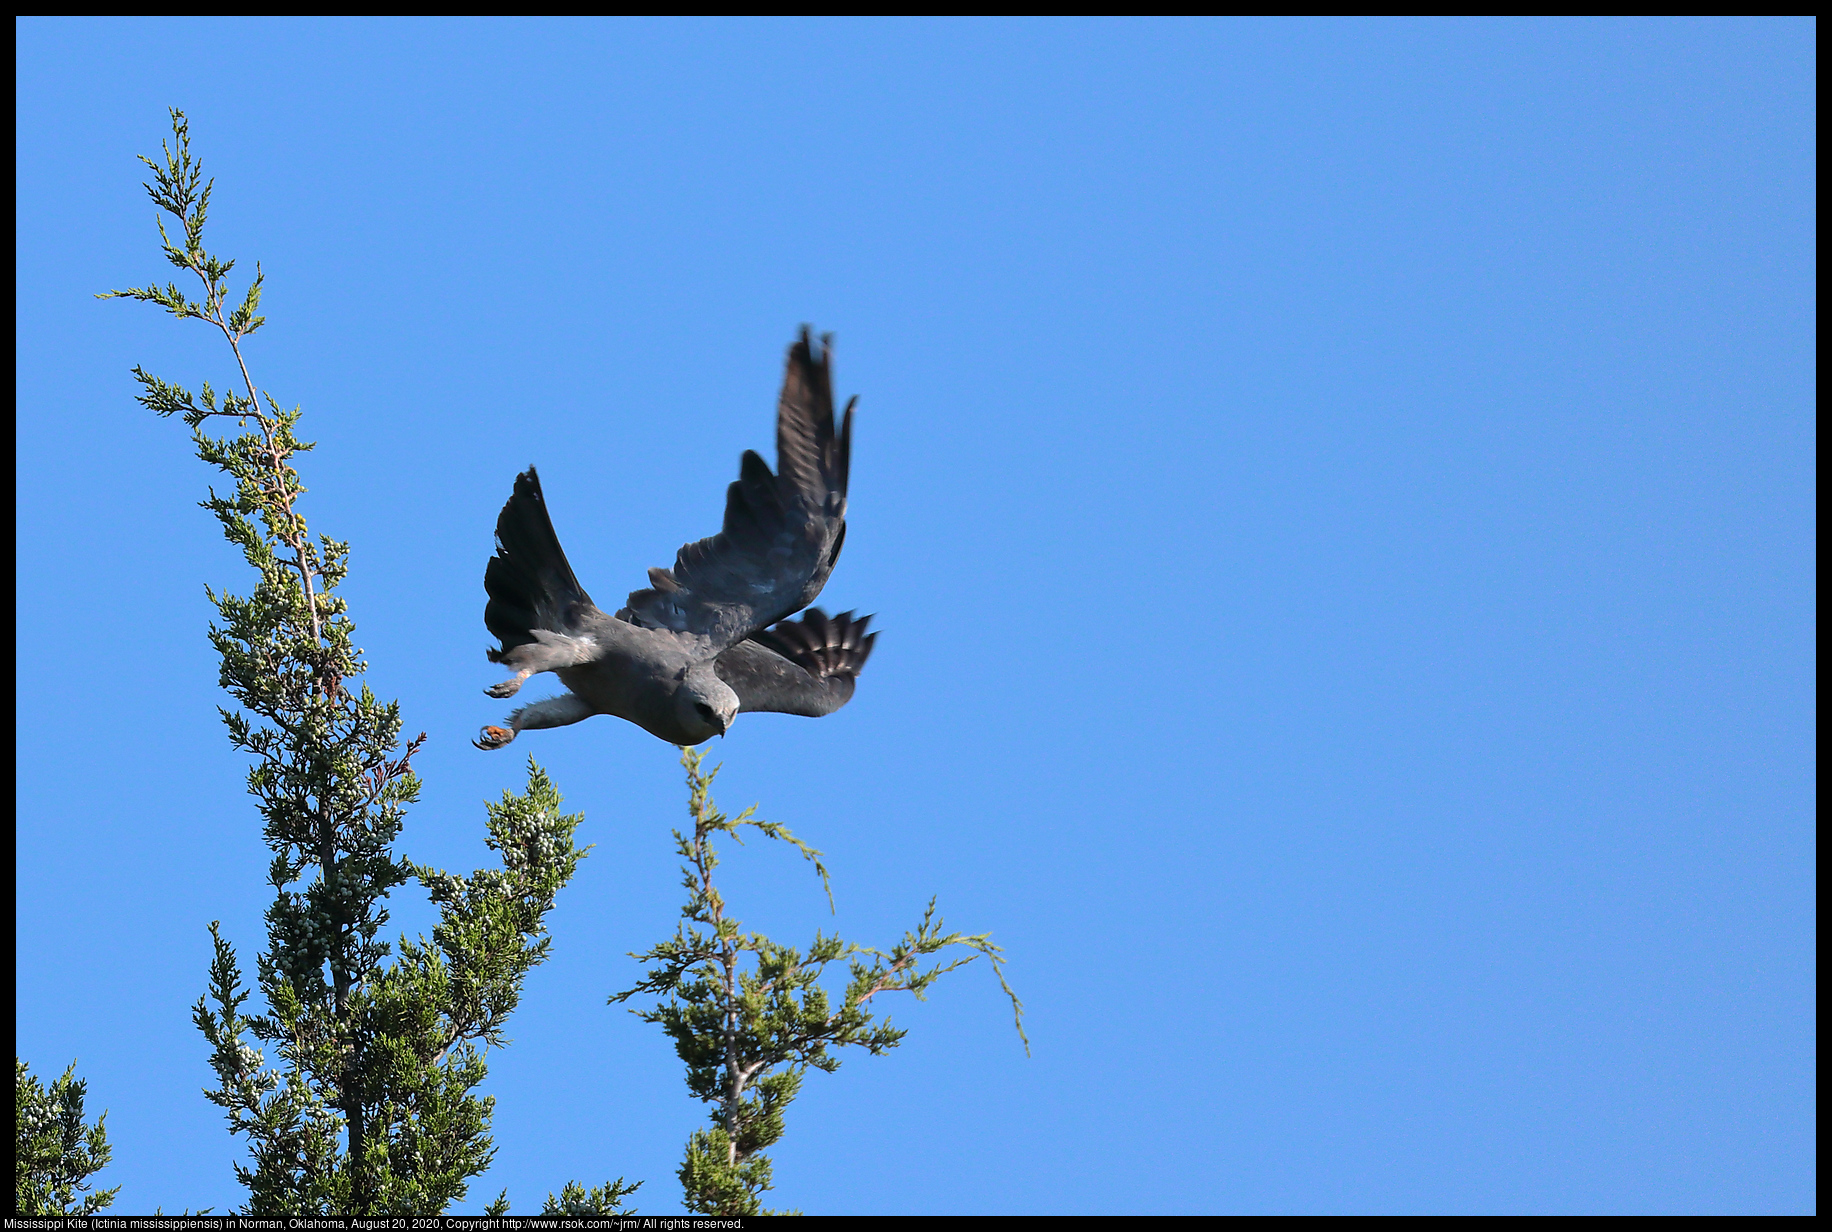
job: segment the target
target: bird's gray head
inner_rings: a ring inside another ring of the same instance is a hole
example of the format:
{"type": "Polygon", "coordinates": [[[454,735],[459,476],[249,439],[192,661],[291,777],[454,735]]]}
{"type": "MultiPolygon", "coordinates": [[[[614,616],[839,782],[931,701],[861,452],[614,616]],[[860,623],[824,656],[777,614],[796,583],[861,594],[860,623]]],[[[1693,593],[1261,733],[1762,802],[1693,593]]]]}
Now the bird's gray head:
{"type": "Polygon", "coordinates": [[[727,732],[738,714],[740,704],[738,696],[708,665],[699,665],[684,674],[674,696],[675,716],[681,727],[696,744],[727,732]]]}

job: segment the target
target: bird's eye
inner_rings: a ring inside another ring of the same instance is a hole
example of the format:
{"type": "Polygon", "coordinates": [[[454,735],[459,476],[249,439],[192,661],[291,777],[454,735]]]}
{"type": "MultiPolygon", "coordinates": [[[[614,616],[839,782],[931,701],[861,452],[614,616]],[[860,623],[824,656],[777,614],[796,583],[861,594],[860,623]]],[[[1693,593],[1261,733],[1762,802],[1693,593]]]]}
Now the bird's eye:
{"type": "Polygon", "coordinates": [[[710,723],[715,720],[715,713],[710,706],[702,702],[696,702],[695,707],[701,716],[710,723]]]}

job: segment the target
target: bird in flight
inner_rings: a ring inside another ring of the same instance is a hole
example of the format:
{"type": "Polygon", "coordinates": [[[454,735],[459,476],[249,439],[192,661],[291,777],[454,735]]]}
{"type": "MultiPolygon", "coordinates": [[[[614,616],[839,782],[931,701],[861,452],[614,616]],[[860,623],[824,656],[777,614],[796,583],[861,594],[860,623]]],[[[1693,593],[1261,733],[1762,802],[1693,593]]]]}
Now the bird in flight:
{"type": "Polygon", "coordinates": [[[799,620],[787,620],[820,595],[844,544],[853,398],[836,433],[830,369],[830,335],[813,341],[806,326],[790,349],[777,412],[777,473],[753,450],[742,454],[739,479],[729,486],[722,531],[681,548],[672,569],[650,568],[650,587],[632,592],[615,616],[601,611],[579,584],[559,544],[534,467],[519,475],[496,524],[496,551],[485,571],[485,626],[502,644],[486,654],[515,674],[484,691],[494,698],[512,697],[533,674],[552,670],[569,691],[514,710],[503,726],[485,725],[474,744],[486,750],[503,748],[522,730],[566,726],[600,713],[624,718],[671,744],[692,745],[726,733],[740,712],[767,711],[819,717],[846,705],[875,640],[868,618],[809,609],[799,620]]]}

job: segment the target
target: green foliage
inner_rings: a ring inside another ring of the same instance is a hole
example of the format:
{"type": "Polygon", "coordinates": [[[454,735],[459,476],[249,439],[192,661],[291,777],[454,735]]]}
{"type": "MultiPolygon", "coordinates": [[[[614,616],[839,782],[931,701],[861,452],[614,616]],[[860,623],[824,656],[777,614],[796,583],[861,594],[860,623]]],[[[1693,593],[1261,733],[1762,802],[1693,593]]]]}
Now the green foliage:
{"type": "Polygon", "coordinates": [[[1016,1026],[1022,1039],[1022,1006],[1004,979],[1002,951],[984,934],[944,933],[932,900],[920,924],[889,951],[872,950],[817,932],[806,953],[747,931],[731,916],[711,877],[719,862],[712,838],[722,833],[740,842],[746,826],[795,847],[829,884],[819,853],[778,824],[755,819],[754,808],[730,817],[716,808],[709,791],[718,770],[704,771],[700,751],[684,749],[693,833],[674,832],[688,898],[676,935],[638,956],[649,972],[636,986],[610,998],[615,1004],[647,992],[661,999],[638,1015],[666,1031],[687,1068],[687,1085],[694,1096],[711,1106],[711,1126],[692,1133],[679,1173],[689,1211],[723,1216],[773,1214],[762,1206],[762,1195],[772,1187],[771,1163],[762,1152],[782,1138],[785,1109],[799,1092],[803,1073],[810,1067],[831,1073],[841,1065],[835,1050],[852,1045],[878,1056],[899,1045],[907,1032],[873,1020],[866,1004],[882,993],[907,992],[922,1000],[933,981],[984,954],[1012,1002],[1016,1026]],[[845,960],[850,976],[837,1006],[819,981],[829,964],[845,960]],[[923,968],[923,960],[955,945],[978,952],[923,968]]]}
{"type": "Polygon", "coordinates": [[[16,1213],[28,1216],[93,1214],[111,1205],[120,1188],[96,1191],[78,1199],[78,1193],[92,1189],[87,1180],[112,1160],[105,1130],[105,1112],[92,1127],[84,1124],[85,1081],[75,1078],[75,1062],[48,1089],[30,1073],[28,1065],[16,1057],[16,1213]]]}
{"type": "MultiPolygon", "coordinates": [[[[636,1213],[635,1208],[623,1206],[623,1200],[640,1187],[641,1182],[626,1185],[622,1177],[616,1181],[587,1190],[575,1182],[568,1182],[563,1188],[558,1198],[549,1192],[541,1212],[545,1216],[627,1215],[636,1213]]],[[[506,1208],[497,1213],[508,1213],[506,1208]]]]}
{"type": "Polygon", "coordinates": [[[544,918],[585,853],[572,842],[580,817],[563,815],[555,786],[531,761],[527,790],[488,807],[488,841],[504,865],[463,877],[416,865],[392,851],[420,785],[410,766],[425,734],[402,745],[399,706],[351,686],[366,670],[344,602],[335,592],[348,573],[349,545],[310,532],[297,504],[306,491],[292,460],[313,447],[295,436],[300,409],[286,410],[252,383],[240,342],[261,327],[259,272],[237,309],[228,310],[230,262],[206,252],[202,237],[213,186],[192,156],[185,117],[173,111],[173,135],[146,191],[183,229],[181,245],[159,224],[166,259],[201,280],[202,299],[188,299],[176,284],[111,291],[217,327],[236,359],[240,388],[188,390],[135,368],[142,404],[162,417],[183,416],[198,456],[234,481],[234,494],[202,501],[258,576],[250,595],[207,592],[219,615],[209,634],[221,660],[220,681],[241,708],[221,711],[233,745],[254,759],[246,780],[263,818],[275,899],[266,914],[268,941],[255,975],[268,1012],[250,1015],[235,951],[214,923],[209,992],[193,1009],[219,1083],[205,1094],[226,1110],[230,1130],[249,1139],[251,1162],[235,1169],[250,1193],[248,1214],[426,1215],[444,1210],[490,1162],[492,1100],[471,1094],[486,1074],[482,1050],[507,1043],[502,1033],[528,971],[548,955],[544,918]],[[401,940],[399,958],[389,965],[386,898],[416,877],[442,911],[432,939],[401,940]],[[226,436],[205,431],[227,420],[226,436]]]}
{"type": "Polygon", "coordinates": [[[203,301],[188,300],[176,283],[107,292],[99,298],[125,297],[159,304],[180,319],[193,318],[220,326],[233,342],[256,332],[266,320],[257,314],[263,281],[259,266],[240,306],[223,316],[228,297],[227,276],[236,264],[207,254],[201,243],[214,181],[203,182],[201,164],[190,156],[188,122],[181,111],[172,110],[173,144],[162,143],[162,162],[156,163],[142,155],[141,160],[155,175],[155,183],[144,186],[158,209],[177,218],[186,232],[183,248],[174,245],[166,231],[163,217],[155,216],[165,256],[173,266],[199,275],[206,289],[203,301]]]}
{"type": "Polygon", "coordinates": [[[443,914],[431,940],[401,938],[399,961],[374,970],[350,1002],[348,1031],[337,1035],[294,996],[286,980],[266,987],[272,1014],[250,1018],[239,1012],[251,993],[242,990],[233,952],[211,925],[216,947],[209,1001],[200,999],[193,1017],[211,1045],[219,1086],[206,1095],[226,1109],[232,1131],[249,1137],[255,1166],[236,1169],[251,1194],[250,1213],[347,1212],[402,1214],[437,1212],[466,1195],[468,1179],[486,1170],[494,1152],[487,1134],[494,1100],[469,1094],[487,1074],[479,1046],[502,1046],[504,1021],[517,1005],[525,972],[544,961],[551,943],[542,921],[585,853],[572,842],[582,816],[560,813],[561,798],[546,774],[530,760],[527,789],[489,806],[489,846],[501,854],[503,866],[464,876],[413,866],[443,914]],[[363,1109],[369,1130],[359,1164],[340,1151],[338,1137],[353,1101],[363,1109]],[[264,1055],[242,1041],[245,1034],[276,1047],[285,1072],[265,1068],[264,1055]],[[344,1101],[319,1095],[331,1074],[343,1074],[344,1101]],[[339,1056],[357,1051],[350,1040],[360,1041],[360,1068],[339,1056]]]}

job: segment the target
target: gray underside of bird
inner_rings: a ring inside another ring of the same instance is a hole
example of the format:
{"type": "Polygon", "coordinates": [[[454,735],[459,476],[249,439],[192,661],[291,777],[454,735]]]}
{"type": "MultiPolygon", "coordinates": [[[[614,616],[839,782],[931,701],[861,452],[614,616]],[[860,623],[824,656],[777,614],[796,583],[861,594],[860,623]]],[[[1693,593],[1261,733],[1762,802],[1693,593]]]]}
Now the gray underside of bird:
{"type": "Polygon", "coordinates": [[[590,712],[625,719],[664,740],[678,744],[697,744],[720,734],[714,724],[689,724],[680,716],[675,698],[678,683],[688,672],[708,665],[738,695],[741,713],[772,712],[814,717],[830,714],[850,700],[857,682],[852,675],[819,676],[754,641],[741,642],[709,660],[681,655],[672,639],[654,636],[637,626],[621,625],[627,634],[606,630],[607,653],[590,662],[559,668],[554,674],[590,712]]]}

